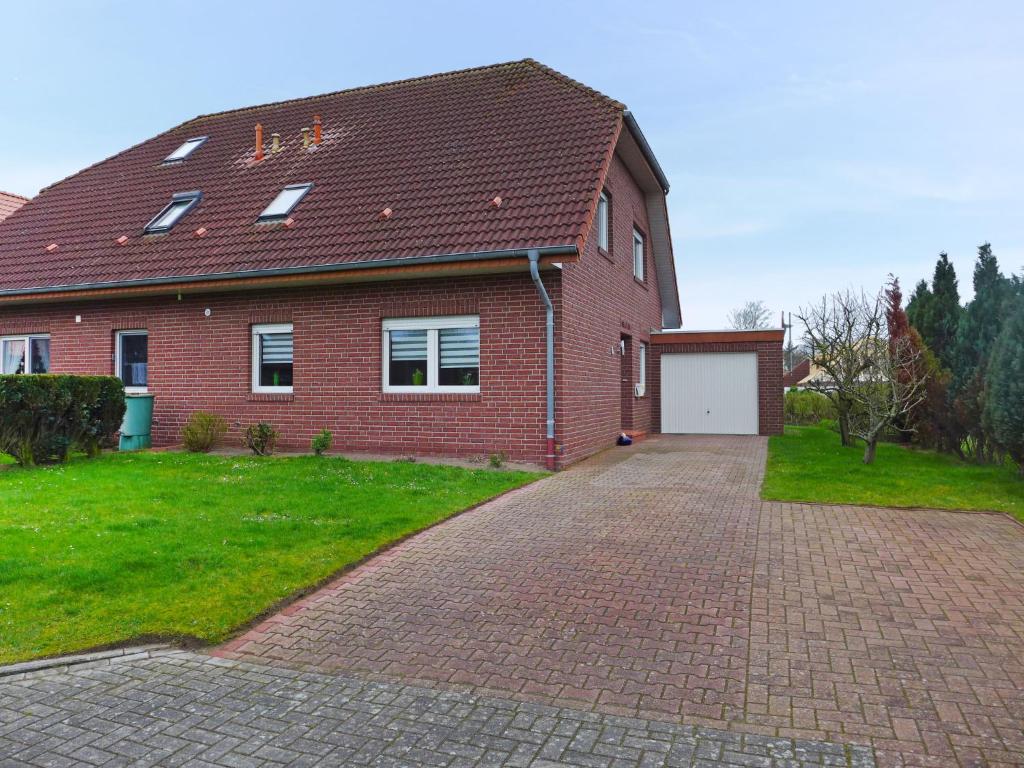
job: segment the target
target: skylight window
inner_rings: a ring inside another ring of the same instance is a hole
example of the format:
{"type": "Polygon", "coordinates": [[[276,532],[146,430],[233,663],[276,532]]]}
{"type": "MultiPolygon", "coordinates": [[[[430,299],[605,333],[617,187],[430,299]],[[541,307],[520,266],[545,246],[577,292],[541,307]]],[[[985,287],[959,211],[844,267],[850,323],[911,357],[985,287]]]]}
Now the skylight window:
{"type": "Polygon", "coordinates": [[[274,221],[286,218],[313,186],[312,182],[287,186],[281,191],[259,216],[258,222],[274,221]]]}
{"type": "Polygon", "coordinates": [[[200,146],[207,140],[206,136],[191,138],[187,140],[173,152],[164,159],[163,163],[174,163],[182,161],[188,157],[200,146]]]}
{"type": "Polygon", "coordinates": [[[197,191],[178,193],[173,196],[170,203],[161,210],[146,226],[144,232],[148,234],[167,232],[188,212],[199,203],[203,193],[197,191]]]}

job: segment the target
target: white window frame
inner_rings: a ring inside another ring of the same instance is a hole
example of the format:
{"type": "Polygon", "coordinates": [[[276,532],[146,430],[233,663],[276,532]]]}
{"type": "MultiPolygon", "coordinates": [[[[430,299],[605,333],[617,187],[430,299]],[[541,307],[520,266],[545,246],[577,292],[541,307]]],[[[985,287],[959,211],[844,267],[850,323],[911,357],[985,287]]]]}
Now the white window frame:
{"type": "MultiPolygon", "coordinates": [[[[3,344],[8,341],[23,341],[25,344],[25,372],[21,375],[41,375],[35,374],[30,370],[31,366],[31,339],[43,339],[50,340],[50,334],[46,333],[33,333],[31,334],[16,334],[0,336],[0,366],[2,366],[3,344]]],[[[4,374],[1,367],[0,374],[4,374]]],[[[52,359],[52,347],[51,349],[51,361],[52,359]]]]}
{"type": "Polygon", "coordinates": [[[164,159],[163,164],[176,164],[184,162],[189,157],[201,146],[207,141],[208,136],[197,136],[186,140],[164,159]]]}
{"type": "Polygon", "coordinates": [[[598,223],[598,246],[607,253],[610,253],[610,201],[608,195],[603,189],[599,197],[597,213],[598,223]]]}
{"type": "MultiPolygon", "coordinates": [[[[120,330],[115,333],[115,375],[123,381],[122,376],[122,346],[121,341],[124,336],[136,336],[143,335],[148,337],[148,330],[144,329],[132,329],[128,330],[120,330]]],[[[143,387],[131,386],[125,386],[125,392],[131,394],[147,393],[149,373],[148,368],[148,342],[147,345],[147,386],[143,387]]]]}
{"type": "Polygon", "coordinates": [[[260,385],[260,369],[261,365],[260,350],[260,338],[261,334],[280,333],[291,333],[293,337],[293,381],[294,379],[295,358],[294,347],[294,327],[292,323],[278,323],[274,324],[255,324],[251,326],[251,389],[254,394],[293,394],[293,386],[268,386],[260,385]]]}
{"type": "Polygon", "coordinates": [[[647,344],[643,342],[639,342],[638,348],[639,352],[638,379],[638,383],[643,389],[645,392],[646,380],[647,352],[647,344]]]}
{"type": "MultiPolygon", "coordinates": [[[[436,394],[451,393],[476,394],[480,392],[479,384],[471,386],[449,385],[442,386],[438,384],[440,368],[439,330],[455,328],[480,328],[479,315],[403,318],[385,318],[382,323],[382,391],[386,393],[432,393],[436,394]],[[414,330],[427,331],[427,361],[426,384],[422,386],[404,385],[393,386],[389,383],[390,367],[390,345],[389,333],[394,330],[414,330]]],[[[481,361],[478,359],[478,380],[482,372],[481,361]]]]}
{"type": "Polygon", "coordinates": [[[645,237],[638,229],[634,227],[633,232],[633,263],[634,277],[642,283],[645,279],[645,237]]]}

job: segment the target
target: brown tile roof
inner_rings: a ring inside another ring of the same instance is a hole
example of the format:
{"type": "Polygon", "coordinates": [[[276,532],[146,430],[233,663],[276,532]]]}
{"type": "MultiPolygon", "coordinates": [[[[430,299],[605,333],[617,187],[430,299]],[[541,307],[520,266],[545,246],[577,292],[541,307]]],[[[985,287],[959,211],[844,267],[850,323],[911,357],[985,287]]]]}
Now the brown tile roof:
{"type": "Polygon", "coordinates": [[[530,59],[201,116],[86,169],[44,190],[0,229],[0,291],[287,269],[305,269],[393,259],[577,244],[586,231],[608,155],[621,127],[624,106],[530,59]],[[257,216],[285,185],[306,182],[316,185],[294,211],[294,227],[255,224],[257,216]],[[203,200],[167,234],[143,236],[143,228],[178,192],[202,190],[203,200]],[[190,158],[177,165],[162,165],[163,159],[189,137],[209,136],[190,158]],[[324,142],[314,150],[302,149],[301,129],[312,126],[314,114],[322,115],[324,142]],[[262,123],[267,158],[253,165],[255,123],[262,123]],[[284,150],[274,155],[269,152],[271,133],[280,133],[284,150]]]}
{"type": "Polygon", "coordinates": [[[13,194],[0,191],[0,221],[2,221],[24,205],[28,200],[28,198],[13,194]]]}

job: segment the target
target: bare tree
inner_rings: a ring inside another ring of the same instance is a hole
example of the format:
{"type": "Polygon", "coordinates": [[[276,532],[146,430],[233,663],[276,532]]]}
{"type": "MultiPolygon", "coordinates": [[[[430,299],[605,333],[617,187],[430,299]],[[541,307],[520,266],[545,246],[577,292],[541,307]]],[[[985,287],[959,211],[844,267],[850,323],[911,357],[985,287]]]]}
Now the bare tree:
{"type": "Polygon", "coordinates": [[[762,300],[749,301],[741,307],[730,312],[728,318],[729,325],[732,329],[743,330],[755,330],[768,328],[770,312],[762,300]]]}
{"type": "Polygon", "coordinates": [[[805,329],[805,338],[810,351],[812,362],[821,372],[808,383],[808,388],[813,389],[828,397],[833,403],[836,409],[842,445],[853,445],[850,429],[850,414],[853,407],[852,394],[863,371],[865,363],[858,351],[858,343],[869,331],[867,319],[870,314],[869,303],[865,295],[846,290],[824,297],[818,305],[800,309],[797,316],[805,329]]]}
{"type": "Polygon", "coordinates": [[[885,430],[899,418],[913,411],[926,397],[925,377],[920,374],[922,351],[908,338],[890,339],[880,334],[864,339],[859,351],[864,361],[864,368],[856,387],[850,392],[854,407],[851,412],[851,432],[865,442],[864,463],[869,465],[874,461],[879,440],[885,430]]]}
{"type": "Polygon", "coordinates": [[[865,441],[864,464],[874,462],[879,439],[887,428],[922,402],[926,394],[920,348],[907,336],[890,337],[886,319],[886,305],[883,292],[870,300],[865,294],[846,291],[823,299],[820,305],[801,311],[798,317],[805,326],[813,361],[824,373],[809,386],[829,397],[835,405],[839,418],[843,445],[851,445],[855,436],[865,441]]]}

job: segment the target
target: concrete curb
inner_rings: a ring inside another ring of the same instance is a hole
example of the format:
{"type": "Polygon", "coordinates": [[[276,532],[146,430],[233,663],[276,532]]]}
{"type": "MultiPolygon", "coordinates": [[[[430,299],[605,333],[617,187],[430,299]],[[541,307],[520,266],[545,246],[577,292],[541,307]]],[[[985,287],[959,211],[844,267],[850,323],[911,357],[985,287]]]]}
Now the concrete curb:
{"type": "Polygon", "coordinates": [[[114,649],[17,663],[0,667],[0,679],[49,670],[86,664],[105,663],[125,659],[140,659],[150,657],[153,652],[170,648],[168,644],[153,644],[147,645],[114,649]]]}

